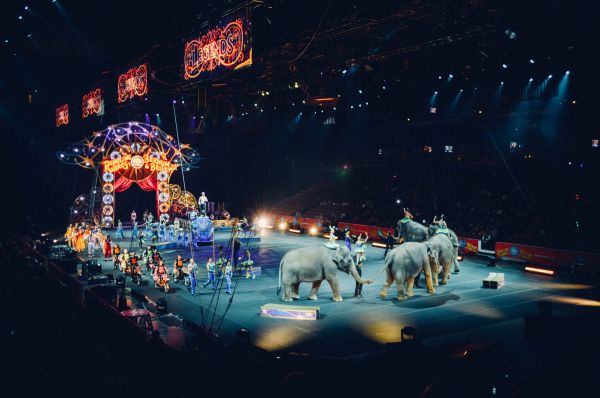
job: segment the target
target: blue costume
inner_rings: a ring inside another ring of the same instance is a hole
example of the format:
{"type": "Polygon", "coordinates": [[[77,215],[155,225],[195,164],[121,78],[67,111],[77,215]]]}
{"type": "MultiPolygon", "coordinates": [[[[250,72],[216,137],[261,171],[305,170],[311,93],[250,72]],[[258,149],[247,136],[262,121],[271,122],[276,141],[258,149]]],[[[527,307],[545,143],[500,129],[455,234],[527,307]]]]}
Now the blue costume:
{"type": "Polygon", "coordinates": [[[197,282],[196,280],[197,272],[197,267],[195,263],[190,263],[188,266],[188,272],[190,279],[190,291],[193,296],[195,295],[197,282]]]}
{"type": "Polygon", "coordinates": [[[121,239],[125,239],[122,222],[119,219],[116,232],[116,237],[120,237],[121,239]]]}
{"type": "Polygon", "coordinates": [[[232,267],[229,261],[227,264],[225,267],[224,272],[226,278],[227,284],[226,289],[226,293],[230,295],[233,294],[231,290],[231,284],[233,273],[232,267]]]}
{"type": "Polygon", "coordinates": [[[139,232],[138,230],[138,226],[136,221],[134,221],[132,229],[132,237],[135,239],[139,238],[138,237],[139,232]]]}
{"type": "Polygon", "coordinates": [[[171,243],[174,239],[174,226],[175,225],[171,224],[168,226],[169,240],[171,243]]]}
{"type": "Polygon", "coordinates": [[[212,284],[212,288],[213,290],[217,288],[217,282],[215,276],[215,263],[211,261],[207,264],[208,277],[207,281],[203,284],[203,287],[205,287],[209,284],[212,284]]]}
{"type": "Polygon", "coordinates": [[[351,238],[349,233],[348,232],[345,236],[345,244],[347,248],[351,251],[351,238]]]}

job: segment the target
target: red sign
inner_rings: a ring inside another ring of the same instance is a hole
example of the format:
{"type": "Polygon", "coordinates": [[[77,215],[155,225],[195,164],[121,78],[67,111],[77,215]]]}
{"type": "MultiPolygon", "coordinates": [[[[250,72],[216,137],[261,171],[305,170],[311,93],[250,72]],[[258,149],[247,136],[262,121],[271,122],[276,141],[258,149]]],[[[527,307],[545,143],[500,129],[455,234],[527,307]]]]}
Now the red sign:
{"type": "Polygon", "coordinates": [[[495,248],[497,257],[502,258],[520,260],[528,262],[535,265],[556,266],[566,266],[576,264],[600,265],[600,254],[595,254],[578,252],[531,246],[502,242],[497,242],[495,248]]]}
{"type": "Polygon", "coordinates": [[[227,70],[238,69],[252,64],[252,54],[249,39],[249,24],[247,19],[240,17],[208,31],[200,37],[193,39],[185,43],[184,58],[184,80],[196,79],[201,75],[210,72],[217,72],[221,69],[227,70]]]}
{"type": "Polygon", "coordinates": [[[91,115],[99,113],[101,108],[101,103],[102,99],[101,94],[101,89],[99,88],[88,93],[83,96],[82,105],[82,117],[85,118],[91,115]]]}
{"type": "Polygon", "coordinates": [[[136,96],[142,96],[148,93],[148,78],[147,80],[148,69],[146,63],[130,69],[125,73],[120,75],[118,79],[118,102],[122,103],[135,97],[136,96]]]}
{"type": "Polygon", "coordinates": [[[477,239],[458,237],[459,247],[459,249],[460,253],[465,254],[476,254],[478,251],[478,246],[479,242],[477,239]]]}
{"type": "Polygon", "coordinates": [[[69,113],[68,104],[66,104],[59,106],[56,110],[56,126],[58,127],[62,125],[67,125],[69,122],[69,113]]]}

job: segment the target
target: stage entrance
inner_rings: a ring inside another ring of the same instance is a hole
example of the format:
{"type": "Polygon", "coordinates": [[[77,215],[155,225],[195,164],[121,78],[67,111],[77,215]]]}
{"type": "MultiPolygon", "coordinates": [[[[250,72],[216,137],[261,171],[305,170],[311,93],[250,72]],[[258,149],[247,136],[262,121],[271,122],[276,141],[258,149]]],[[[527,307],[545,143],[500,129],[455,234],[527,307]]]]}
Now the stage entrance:
{"type": "Polygon", "coordinates": [[[101,224],[106,227],[113,227],[116,222],[117,193],[125,191],[135,184],[144,191],[153,192],[155,196],[155,208],[153,212],[161,221],[168,222],[172,217],[172,210],[180,210],[182,206],[187,209],[197,207],[196,200],[192,194],[184,191],[177,185],[170,184],[171,175],[182,167],[184,172],[195,166],[200,159],[198,153],[187,144],[182,144],[156,126],[137,122],[128,122],[109,126],[107,129],[94,133],[89,137],[71,146],[65,151],[58,152],[58,158],[65,163],[77,165],[89,169],[99,168],[101,183],[101,224]]]}

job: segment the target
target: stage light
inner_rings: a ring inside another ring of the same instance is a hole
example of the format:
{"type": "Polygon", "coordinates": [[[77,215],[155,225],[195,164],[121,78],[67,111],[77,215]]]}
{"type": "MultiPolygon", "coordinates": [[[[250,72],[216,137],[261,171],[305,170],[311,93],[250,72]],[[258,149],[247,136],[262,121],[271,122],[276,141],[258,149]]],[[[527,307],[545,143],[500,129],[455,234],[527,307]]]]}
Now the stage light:
{"type": "Polygon", "coordinates": [[[449,80],[453,78],[454,77],[453,74],[449,74],[448,80],[449,78],[449,80]]]}
{"type": "Polygon", "coordinates": [[[29,9],[27,5],[25,7],[24,5],[24,10],[28,10],[29,9]]]}
{"type": "Polygon", "coordinates": [[[548,79],[550,79],[554,76],[551,74],[549,76],[548,74],[548,79]]]}
{"type": "Polygon", "coordinates": [[[360,89],[358,90],[359,94],[362,94],[364,92],[360,89]]]}
{"type": "Polygon", "coordinates": [[[301,233],[301,230],[299,229],[289,229],[288,231],[292,233],[299,234],[301,233]]]}
{"type": "Polygon", "coordinates": [[[438,91],[434,91],[434,95],[437,95],[438,93],[438,91]]]}
{"type": "Polygon", "coordinates": [[[570,75],[570,71],[568,69],[565,73],[566,75],[570,75]]]}
{"type": "Polygon", "coordinates": [[[360,104],[357,106],[362,107],[362,104],[358,103],[360,104]]]}
{"type": "Polygon", "coordinates": [[[285,222],[280,222],[278,226],[279,229],[283,231],[285,231],[287,226],[285,222]]]}
{"type": "Polygon", "coordinates": [[[440,76],[439,74],[438,79],[441,80],[442,78],[441,74],[440,76]]]}
{"type": "Polygon", "coordinates": [[[460,89],[459,92],[463,92],[463,89],[460,89]]]}
{"type": "Polygon", "coordinates": [[[365,105],[368,106],[370,104],[367,102],[365,102],[365,105]]]}
{"type": "Polygon", "coordinates": [[[268,221],[267,219],[263,217],[259,217],[257,223],[257,224],[259,227],[259,228],[263,229],[268,227],[268,221]]]}
{"type": "Polygon", "coordinates": [[[64,158],[64,154],[60,154],[60,158],[64,158]]]}
{"type": "Polygon", "coordinates": [[[396,199],[396,204],[400,204],[401,202],[401,200],[400,199],[396,199]]]}
{"type": "Polygon", "coordinates": [[[531,78],[530,77],[529,82],[532,82],[533,80],[533,78],[531,78]]]}
{"type": "Polygon", "coordinates": [[[505,69],[507,69],[508,65],[504,63],[503,65],[502,63],[502,68],[505,69]]]}
{"type": "Polygon", "coordinates": [[[458,262],[459,261],[463,261],[463,256],[459,255],[457,257],[458,262]]]}
{"type": "Polygon", "coordinates": [[[315,236],[313,235],[317,235],[318,231],[317,227],[313,226],[309,229],[309,234],[315,236]]]}
{"type": "Polygon", "coordinates": [[[504,85],[504,82],[502,81],[499,83],[502,85],[504,85]]]}
{"type": "Polygon", "coordinates": [[[33,37],[32,36],[31,32],[30,34],[27,35],[27,38],[33,37]]]}
{"type": "Polygon", "coordinates": [[[305,104],[306,103],[305,100],[302,100],[302,103],[305,104]]]}
{"type": "Polygon", "coordinates": [[[159,115],[160,114],[156,113],[156,116],[159,117],[159,115]]]}
{"type": "Polygon", "coordinates": [[[352,105],[349,107],[352,109],[354,109],[354,106],[352,105]]]}
{"type": "Polygon", "coordinates": [[[345,68],[342,72],[342,74],[346,74],[347,72],[347,71],[345,68]]]}
{"type": "Polygon", "coordinates": [[[529,61],[532,65],[533,63],[534,65],[535,61],[534,59],[530,59],[529,61]]]}
{"type": "Polygon", "coordinates": [[[10,41],[7,39],[5,39],[4,42],[7,43],[10,41]]]}
{"type": "Polygon", "coordinates": [[[525,266],[524,270],[530,272],[547,275],[551,275],[549,276],[555,275],[555,271],[554,270],[546,269],[535,267],[529,266],[525,266]]]}
{"type": "Polygon", "coordinates": [[[382,86],[382,89],[385,90],[386,90],[386,86],[382,86]]]}
{"type": "Polygon", "coordinates": [[[23,18],[20,14],[18,17],[19,20],[22,20],[23,18]]]}
{"type": "Polygon", "coordinates": [[[386,248],[386,244],[384,243],[377,242],[373,242],[372,245],[373,247],[386,248]]]}

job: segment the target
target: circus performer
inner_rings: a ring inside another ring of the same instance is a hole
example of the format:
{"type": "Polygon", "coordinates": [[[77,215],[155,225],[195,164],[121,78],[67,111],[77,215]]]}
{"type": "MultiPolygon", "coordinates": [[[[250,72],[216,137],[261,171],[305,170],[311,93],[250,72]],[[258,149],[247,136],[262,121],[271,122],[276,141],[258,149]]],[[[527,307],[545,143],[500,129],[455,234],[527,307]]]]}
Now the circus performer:
{"type": "Polygon", "coordinates": [[[69,247],[71,247],[71,236],[73,228],[73,225],[71,224],[70,223],[64,235],[64,239],[69,247]]]}
{"type": "Polygon", "coordinates": [[[337,236],[336,238],[335,232],[337,228],[335,226],[331,225],[329,227],[329,242],[326,243],[325,246],[332,249],[336,249],[340,246],[336,243],[337,236]]]}
{"type": "Polygon", "coordinates": [[[138,243],[140,248],[142,248],[144,245],[146,241],[145,236],[143,233],[139,233],[138,238],[138,243]]]}
{"type": "Polygon", "coordinates": [[[212,259],[213,258],[209,258],[206,264],[206,268],[208,273],[208,278],[204,284],[202,285],[205,289],[208,284],[212,284],[212,288],[214,291],[217,287],[217,284],[215,274],[215,270],[216,266],[212,259]]]}
{"type": "Polygon", "coordinates": [[[150,212],[148,212],[147,221],[148,223],[152,223],[154,219],[154,217],[152,213],[150,212]]]}
{"type": "Polygon", "coordinates": [[[175,228],[173,224],[169,224],[168,227],[168,240],[172,242],[174,240],[175,228]]]}
{"type": "Polygon", "coordinates": [[[137,221],[133,220],[132,233],[132,239],[137,239],[139,234],[139,231],[137,221]]]}
{"type": "Polygon", "coordinates": [[[125,238],[123,230],[123,225],[120,219],[119,219],[117,224],[117,228],[116,232],[115,237],[120,237],[121,239],[125,239],[125,238]]]}
{"type": "Polygon", "coordinates": [[[365,249],[365,245],[369,238],[368,233],[365,233],[365,237],[366,236],[364,240],[362,238],[362,233],[360,233],[356,241],[356,247],[355,251],[356,257],[356,262],[362,261],[366,261],[365,249]]]}
{"type": "Polygon", "coordinates": [[[190,285],[189,289],[193,297],[194,296],[196,295],[197,278],[197,274],[198,270],[193,258],[191,258],[187,266],[187,270],[190,280],[190,285]]]}
{"type": "Polygon", "coordinates": [[[79,253],[82,253],[85,249],[85,233],[83,228],[81,227],[80,226],[76,236],[75,250],[79,253]]]}
{"type": "Polygon", "coordinates": [[[227,261],[225,266],[224,267],[224,275],[226,279],[226,294],[231,295],[234,293],[231,290],[231,285],[233,273],[233,268],[230,261],[227,261]]]}
{"type": "Polygon", "coordinates": [[[159,226],[159,237],[161,241],[166,241],[167,234],[167,230],[166,223],[164,220],[161,220],[159,226]]]}
{"type": "Polygon", "coordinates": [[[177,257],[174,262],[172,274],[176,281],[180,278],[181,274],[183,271],[184,264],[184,260],[181,254],[178,254],[177,257]]]}
{"type": "Polygon", "coordinates": [[[87,244],[88,256],[91,257],[94,255],[96,248],[96,239],[94,233],[91,231],[89,231],[86,236],[87,244]]]}
{"type": "Polygon", "coordinates": [[[70,244],[71,248],[75,250],[76,248],[76,241],[79,229],[79,227],[77,223],[76,223],[72,229],[71,231],[70,240],[70,244]]]}
{"type": "Polygon", "coordinates": [[[176,233],[178,231],[181,225],[180,224],[180,220],[177,218],[176,217],[173,223],[176,233]]]}
{"type": "Polygon", "coordinates": [[[180,227],[179,228],[177,232],[177,241],[178,245],[183,246],[184,244],[184,229],[180,227]]]}
{"type": "MultiPolygon", "coordinates": [[[[355,288],[354,297],[363,297],[362,293],[363,285],[364,284],[357,282],[359,281],[355,281],[355,288]]],[[[359,258],[357,255],[357,260],[356,269],[358,274],[362,279],[362,267],[364,259],[361,256],[359,261],[358,258],[359,258]]]]}
{"type": "Polygon", "coordinates": [[[256,275],[253,269],[253,261],[251,258],[251,254],[250,250],[247,249],[245,252],[245,257],[241,264],[244,267],[246,275],[246,279],[249,279],[251,274],[252,275],[252,279],[255,279],[256,275]]]}
{"type": "Polygon", "coordinates": [[[136,223],[137,215],[135,211],[136,210],[132,210],[130,218],[131,218],[132,225],[136,223]]]}
{"type": "Polygon", "coordinates": [[[345,244],[349,251],[352,252],[352,240],[351,236],[350,231],[348,228],[345,233],[345,244]]]}
{"type": "Polygon", "coordinates": [[[110,260],[112,251],[111,243],[111,239],[110,236],[106,235],[104,239],[103,250],[104,248],[104,257],[105,261],[106,261],[110,260]]]}
{"type": "Polygon", "coordinates": [[[153,223],[152,226],[152,243],[157,243],[159,240],[159,231],[157,223],[153,223]]]}
{"type": "Polygon", "coordinates": [[[206,216],[207,211],[207,207],[208,199],[204,192],[202,192],[201,195],[198,200],[199,205],[199,209],[202,216],[206,216]]]}
{"type": "Polygon", "coordinates": [[[128,250],[129,249],[123,249],[123,252],[120,257],[120,268],[121,272],[124,272],[129,262],[130,258],[130,254],[128,250]]]}
{"type": "Polygon", "coordinates": [[[215,272],[216,274],[216,278],[223,278],[223,272],[224,266],[226,262],[226,258],[224,257],[223,250],[222,246],[219,247],[219,252],[218,257],[216,261],[216,268],[215,272]]]}
{"type": "Polygon", "coordinates": [[[411,220],[412,222],[413,216],[409,209],[407,208],[403,208],[404,218],[399,221],[403,224],[410,222],[411,220]]]}

